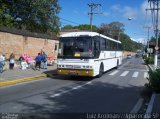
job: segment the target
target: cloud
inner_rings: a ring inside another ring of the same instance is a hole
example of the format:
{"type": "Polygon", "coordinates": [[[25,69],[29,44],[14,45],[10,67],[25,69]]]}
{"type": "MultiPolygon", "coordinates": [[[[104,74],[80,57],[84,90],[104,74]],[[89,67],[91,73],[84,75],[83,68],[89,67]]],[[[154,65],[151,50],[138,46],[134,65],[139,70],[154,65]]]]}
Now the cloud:
{"type": "Polygon", "coordinates": [[[117,12],[121,12],[122,10],[120,5],[118,4],[111,6],[111,10],[117,12]]]}
{"type": "Polygon", "coordinates": [[[134,39],[136,38],[131,38],[132,41],[136,41],[135,42],[144,44],[146,42],[145,39],[146,38],[138,38],[134,39]]]}
{"type": "Polygon", "coordinates": [[[123,12],[123,16],[126,18],[136,18],[137,16],[137,10],[132,8],[128,6],[126,6],[125,8],[124,6],[123,12]]]}
{"type": "Polygon", "coordinates": [[[102,15],[107,17],[110,16],[110,13],[105,12],[104,11],[102,15]]]}
{"type": "Polygon", "coordinates": [[[111,10],[114,12],[122,14],[123,17],[126,18],[131,18],[129,17],[134,18],[136,17],[138,13],[137,10],[132,8],[133,7],[127,6],[122,6],[118,4],[111,6],[111,10]]]}

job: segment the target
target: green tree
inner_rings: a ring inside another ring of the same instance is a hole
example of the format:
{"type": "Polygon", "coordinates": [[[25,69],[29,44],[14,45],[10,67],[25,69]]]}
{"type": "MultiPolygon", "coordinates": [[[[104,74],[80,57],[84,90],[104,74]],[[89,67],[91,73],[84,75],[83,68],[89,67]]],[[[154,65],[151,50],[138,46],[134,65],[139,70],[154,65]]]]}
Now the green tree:
{"type": "Polygon", "coordinates": [[[2,26],[13,27],[14,25],[14,19],[11,15],[10,12],[11,14],[10,10],[11,6],[11,2],[6,0],[0,0],[0,4],[1,2],[0,7],[0,26],[2,26]]]}
{"type": "Polygon", "coordinates": [[[105,35],[115,39],[119,39],[120,34],[124,32],[124,24],[119,22],[112,22],[108,24],[103,23],[101,24],[98,30],[98,32],[105,35]]]}
{"type": "Polygon", "coordinates": [[[131,40],[129,36],[125,34],[121,34],[120,36],[120,40],[122,43],[123,50],[128,51],[134,51],[133,41],[131,40]]]}
{"type": "MultiPolygon", "coordinates": [[[[52,34],[54,31],[54,33],[58,33],[59,29],[59,25],[60,25],[59,21],[59,17],[57,16],[60,10],[60,7],[58,3],[58,0],[19,0],[4,0],[1,2],[5,5],[2,5],[7,7],[3,8],[0,8],[0,11],[2,11],[1,15],[6,15],[6,11],[8,12],[7,15],[11,16],[11,17],[13,20],[14,26],[15,28],[24,29],[35,32],[39,32],[52,34]],[[8,2],[7,3],[3,1],[10,1],[8,2]]],[[[6,26],[4,23],[2,24],[5,26],[6,26]]],[[[7,18],[9,18],[8,16],[7,18]]]]}
{"type": "MultiPolygon", "coordinates": [[[[86,24],[83,24],[76,27],[81,30],[90,31],[90,25],[86,24]]],[[[92,31],[95,32],[96,32],[98,28],[96,27],[98,26],[92,25],[92,31]]]]}
{"type": "MultiPolygon", "coordinates": [[[[156,44],[156,38],[152,36],[153,37],[151,37],[149,42],[154,42],[152,43],[156,44]]],[[[159,35],[158,42],[158,46],[160,46],[160,37],[159,35]]]]}
{"type": "Polygon", "coordinates": [[[66,25],[60,29],[63,30],[69,30],[67,29],[71,30],[69,29],[74,29],[74,26],[70,25],[66,25]]]}
{"type": "MultiPolygon", "coordinates": [[[[71,30],[72,28],[72,30],[76,29],[84,31],[90,31],[90,25],[86,24],[81,24],[77,26],[68,25],[64,25],[66,26],[62,27],[62,30],[71,30]]],[[[97,26],[93,25],[92,27],[92,31],[96,32],[98,28],[97,26]]]]}

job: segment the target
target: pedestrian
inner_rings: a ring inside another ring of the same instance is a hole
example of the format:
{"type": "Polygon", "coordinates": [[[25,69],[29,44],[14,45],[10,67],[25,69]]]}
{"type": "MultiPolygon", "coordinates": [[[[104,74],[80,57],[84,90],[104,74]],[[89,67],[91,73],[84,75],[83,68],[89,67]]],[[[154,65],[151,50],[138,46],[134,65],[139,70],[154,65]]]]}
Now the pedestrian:
{"type": "Polygon", "coordinates": [[[47,69],[47,56],[45,52],[42,52],[42,67],[43,69],[47,69]]]}
{"type": "Polygon", "coordinates": [[[35,69],[37,69],[37,67],[38,67],[40,71],[41,65],[42,57],[40,53],[39,52],[35,59],[36,63],[35,65],[35,69]]]}
{"type": "Polygon", "coordinates": [[[14,53],[11,53],[10,57],[9,58],[9,69],[13,70],[15,61],[15,57],[14,53]]]}
{"type": "Polygon", "coordinates": [[[4,69],[5,63],[5,55],[2,55],[1,53],[0,58],[0,73],[2,73],[4,69]]]}

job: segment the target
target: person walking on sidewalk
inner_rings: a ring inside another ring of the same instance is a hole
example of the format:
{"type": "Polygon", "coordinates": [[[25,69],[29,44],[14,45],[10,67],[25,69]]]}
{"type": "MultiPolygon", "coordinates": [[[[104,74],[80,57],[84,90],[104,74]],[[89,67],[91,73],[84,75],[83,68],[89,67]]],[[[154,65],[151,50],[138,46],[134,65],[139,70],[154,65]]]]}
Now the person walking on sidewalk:
{"type": "Polygon", "coordinates": [[[39,70],[40,70],[41,66],[42,57],[40,53],[39,52],[37,57],[36,55],[35,62],[36,60],[35,68],[36,70],[38,66],[39,70]]]}
{"type": "Polygon", "coordinates": [[[0,57],[0,73],[2,73],[5,65],[5,56],[1,54],[0,57]]]}
{"type": "Polygon", "coordinates": [[[15,57],[14,53],[11,53],[10,57],[9,58],[9,69],[13,70],[15,61],[15,57]]]}
{"type": "Polygon", "coordinates": [[[42,52],[42,67],[43,69],[47,69],[47,56],[45,52],[42,52]]]}

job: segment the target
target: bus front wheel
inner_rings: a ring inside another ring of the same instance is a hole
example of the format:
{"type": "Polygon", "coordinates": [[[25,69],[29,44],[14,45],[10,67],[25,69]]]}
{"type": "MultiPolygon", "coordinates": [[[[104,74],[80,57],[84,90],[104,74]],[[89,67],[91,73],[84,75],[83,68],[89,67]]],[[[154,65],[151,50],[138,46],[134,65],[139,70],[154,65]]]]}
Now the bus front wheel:
{"type": "Polygon", "coordinates": [[[116,69],[118,69],[119,65],[119,60],[117,60],[117,64],[116,69]]]}
{"type": "Polygon", "coordinates": [[[98,78],[99,78],[103,75],[104,69],[103,64],[101,64],[99,69],[99,73],[98,78]]]}

